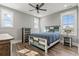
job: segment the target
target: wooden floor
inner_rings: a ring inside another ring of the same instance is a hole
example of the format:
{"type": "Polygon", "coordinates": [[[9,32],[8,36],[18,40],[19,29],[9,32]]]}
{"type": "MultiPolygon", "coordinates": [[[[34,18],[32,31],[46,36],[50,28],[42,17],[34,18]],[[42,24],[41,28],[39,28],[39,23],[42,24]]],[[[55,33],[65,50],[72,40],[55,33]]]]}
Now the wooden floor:
{"type": "MultiPolygon", "coordinates": [[[[77,54],[78,52],[77,47],[74,47],[74,46],[71,48],[67,46],[63,46],[63,45],[59,43],[55,45],[49,49],[48,50],[48,56],[78,56],[79,54],[77,54]]],[[[12,47],[13,51],[13,54],[12,52],[13,56],[16,56],[17,55],[16,51],[26,48],[27,49],[35,51],[39,53],[39,56],[44,56],[45,55],[43,50],[40,49],[31,45],[29,47],[28,43],[25,44],[20,43],[14,44],[13,45],[13,49],[12,47]]],[[[20,54],[20,56],[21,56],[21,55],[20,54]]],[[[25,55],[24,54],[24,56],[25,56],[25,55]]]]}

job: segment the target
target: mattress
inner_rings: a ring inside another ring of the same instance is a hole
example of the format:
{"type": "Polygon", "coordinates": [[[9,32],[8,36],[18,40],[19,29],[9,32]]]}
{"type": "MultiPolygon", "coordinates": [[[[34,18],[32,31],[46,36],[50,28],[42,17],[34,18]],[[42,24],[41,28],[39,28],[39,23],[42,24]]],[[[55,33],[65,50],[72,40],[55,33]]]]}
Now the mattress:
{"type": "Polygon", "coordinates": [[[31,33],[30,36],[40,38],[46,39],[47,41],[48,46],[49,45],[54,42],[58,40],[60,37],[60,33],[58,32],[41,32],[43,33],[39,32],[41,33],[31,33]]]}

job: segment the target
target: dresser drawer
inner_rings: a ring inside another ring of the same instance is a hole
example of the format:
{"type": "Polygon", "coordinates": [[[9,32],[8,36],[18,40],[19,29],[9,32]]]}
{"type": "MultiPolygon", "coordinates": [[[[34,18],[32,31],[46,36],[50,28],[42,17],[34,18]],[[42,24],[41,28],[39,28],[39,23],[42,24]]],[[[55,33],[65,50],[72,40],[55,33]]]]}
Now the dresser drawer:
{"type": "Polygon", "coordinates": [[[8,41],[4,41],[6,42],[0,42],[0,56],[10,56],[10,42],[8,41]]]}

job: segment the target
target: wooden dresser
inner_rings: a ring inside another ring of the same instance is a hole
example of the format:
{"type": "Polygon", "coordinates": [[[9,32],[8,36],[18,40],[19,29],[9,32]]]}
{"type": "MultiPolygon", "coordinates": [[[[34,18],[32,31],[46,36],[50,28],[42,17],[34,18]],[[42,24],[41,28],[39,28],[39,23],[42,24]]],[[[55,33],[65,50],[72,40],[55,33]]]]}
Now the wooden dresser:
{"type": "Polygon", "coordinates": [[[12,50],[11,43],[10,41],[14,38],[8,34],[0,34],[0,56],[10,56],[12,52],[10,51],[12,51],[11,48],[12,50]]]}

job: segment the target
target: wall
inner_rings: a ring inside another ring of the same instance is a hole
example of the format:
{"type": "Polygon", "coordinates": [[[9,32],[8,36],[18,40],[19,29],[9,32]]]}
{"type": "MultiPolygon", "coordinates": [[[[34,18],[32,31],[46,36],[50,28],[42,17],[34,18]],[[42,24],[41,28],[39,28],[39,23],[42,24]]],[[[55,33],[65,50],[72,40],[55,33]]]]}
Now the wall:
{"type": "MultiPolygon", "coordinates": [[[[72,8],[58,12],[55,13],[41,18],[40,21],[41,32],[43,32],[45,28],[45,26],[60,25],[61,23],[61,13],[62,13],[69,10],[77,9],[78,8],[74,7],[72,8]]],[[[78,45],[75,43],[79,43],[76,41],[78,40],[77,37],[74,37],[73,40],[73,45],[78,45]]]]}
{"type": "MultiPolygon", "coordinates": [[[[8,8],[3,6],[0,6],[0,10],[1,8],[5,8],[9,9],[14,12],[14,27],[12,28],[1,28],[1,25],[0,28],[0,33],[8,33],[12,35],[15,39],[13,41],[14,43],[22,40],[22,33],[21,28],[24,27],[30,27],[32,32],[34,32],[33,27],[33,20],[34,16],[29,15],[18,11],[13,9],[8,8]]],[[[45,26],[56,25],[60,25],[60,21],[61,23],[60,18],[60,13],[62,12],[58,12],[53,14],[40,18],[40,28],[41,30],[39,31],[43,32],[45,27],[45,26]]],[[[74,39],[73,42],[76,42],[78,40],[74,39]]],[[[0,18],[1,18],[1,11],[0,13],[0,18]]],[[[1,23],[1,19],[0,19],[0,23],[1,23]]]]}
{"type": "MultiPolygon", "coordinates": [[[[24,27],[28,27],[32,28],[33,26],[32,25],[33,21],[32,23],[33,17],[33,16],[20,12],[16,10],[11,9],[3,6],[0,6],[0,10],[2,8],[6,9],[4,8],[11,10],[14,14],[14,21],[13,19],[14,27],[12,28],[2,28],[0,25],[0,34],[3,33],[8,33],[14,37],[15,39],[11,42],[15,43],[18,42],[22,40],[22,32],[21,28],[24,27]]],[[[1,11],[0,13],[0,18],[1,18],[1,11]]],[[[0,23],[1,23],[1,19],[0,19],[0,23]]]]}
{"type": "Polygon", "coordinates": [[[56,14],[52,14],[45,17],[41,18],[40,22],[41,32],[43,32],[45,28],[45,26],[58,25],[60,24],[60,14],[58,13],[54,13],[56,14]]]}

